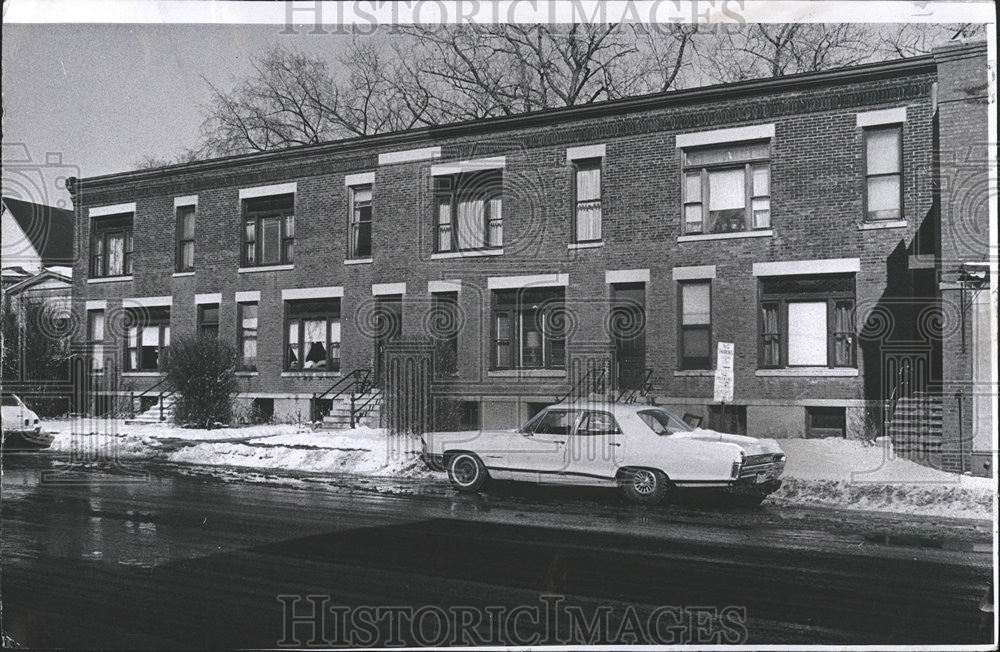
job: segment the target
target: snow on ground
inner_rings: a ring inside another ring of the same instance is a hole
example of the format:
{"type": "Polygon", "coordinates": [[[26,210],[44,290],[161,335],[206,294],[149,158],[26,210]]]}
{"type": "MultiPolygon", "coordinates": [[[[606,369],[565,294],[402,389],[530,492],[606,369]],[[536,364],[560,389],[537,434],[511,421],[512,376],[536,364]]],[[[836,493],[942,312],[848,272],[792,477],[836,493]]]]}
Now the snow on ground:
{"type": "Polygon", "coordinates": [[[820,439],[786,439],[777,441],[787,456],[783,485],[773,497],[780,501],[816,504],[836,507],[929,515],[991,519],[996,498],[996,484],[990,479],[949,473],[896,456],[889,441],[882,437],[873,444],[836,438],[820,439]]]}
{"type": "MultiPolygon", "coordinates": [[[[126,424],[119,420],[93,419],[66,419],[43,421],[43,430],[56,434],[51,449],[68,453],[75,452],[96,459],[151,457],[177,463],[233,468],[246,473],[267,471],[346,474],[392,480],[444,478],[443,474],[433,474],[419,461],[420,443],[417,438],[387,435],[386,430],[363,427],[344,431],[313,430],[306,424],[270,424],[207,430],[182,428],[167,424],[126,424]]],[[[776,502],[929,515],[991,519],[996,498],[996,484],[990,479],[947,473],[894,455],[890,442],[881,438],[874,445],[836,438],[778,440],[787,457],[783,486],[770,498],[776,502]]]]}

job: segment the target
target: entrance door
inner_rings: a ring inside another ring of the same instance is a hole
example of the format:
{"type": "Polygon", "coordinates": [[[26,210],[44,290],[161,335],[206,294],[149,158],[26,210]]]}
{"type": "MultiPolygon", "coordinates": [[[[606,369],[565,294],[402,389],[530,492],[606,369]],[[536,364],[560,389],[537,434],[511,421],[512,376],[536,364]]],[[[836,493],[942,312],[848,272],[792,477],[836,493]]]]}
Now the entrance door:
{"type": "Polygon", "coordinates": [[[616,284],[612,286],[610,322],[610,330],[615,348],[617,364],[617,380],[619,389],[640,389],[642,384],[646,365],[645,356],[645,286],[642,282],[641,283],[616,284]]]}
{"type": "Polygon", "coordinates": [[[375,383],[376,387],[384,387],[386,370],[386,348],[389,343],[400,336],[402,329],[402,295],[393,295],[391,296],[381,296],[376,298],[375,312],[374,363],[375,383]]]}

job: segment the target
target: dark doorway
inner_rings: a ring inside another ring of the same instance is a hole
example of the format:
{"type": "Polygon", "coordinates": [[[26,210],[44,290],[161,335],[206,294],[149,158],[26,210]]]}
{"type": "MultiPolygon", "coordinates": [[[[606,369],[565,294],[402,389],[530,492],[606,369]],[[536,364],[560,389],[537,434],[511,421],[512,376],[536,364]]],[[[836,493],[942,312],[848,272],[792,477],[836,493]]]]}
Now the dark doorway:
{"type": "Polygon", "coordinates": [[[617,370],[617,381],[619,389],[640,389],[643,383],[646,363],[645,354],[645,284],[641,283],[612,284],[611,294],[610,331],[615,349],[617,370]]]}
{"type": "Polygon", "coordinates": [[[374,362],[375,383],[377,387],[384,387],[386,366],[386,348],[389,343],[400,336],[402,329],[402,295],[391,295],[376,297],[375,314],[374,362]]]}

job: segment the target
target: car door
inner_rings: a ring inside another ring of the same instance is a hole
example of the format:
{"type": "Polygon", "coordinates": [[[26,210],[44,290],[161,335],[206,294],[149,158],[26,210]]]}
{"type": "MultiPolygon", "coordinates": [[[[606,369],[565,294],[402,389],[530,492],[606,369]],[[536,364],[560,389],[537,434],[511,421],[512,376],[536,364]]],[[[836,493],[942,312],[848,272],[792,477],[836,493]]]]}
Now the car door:
{"type": "Polygon", "coordinates": [[[559,409],[547,409],[512,438],[508,452],[508,466],[514,479],[542,482],[559,482],[567,467],[567,443],[573,432],[580,415],[578,411],[559,409]]]}
{"type": "Polygon", "coordinates": [[[622,432],[620,426],[612,413],[601,410],[588,410],[583,412],[576,430],[571,438],[568,454],[568,473],[577,477],[581,482],[589,484],[613,478],[623,462],[622,458],[624,451],[622,432]]]}

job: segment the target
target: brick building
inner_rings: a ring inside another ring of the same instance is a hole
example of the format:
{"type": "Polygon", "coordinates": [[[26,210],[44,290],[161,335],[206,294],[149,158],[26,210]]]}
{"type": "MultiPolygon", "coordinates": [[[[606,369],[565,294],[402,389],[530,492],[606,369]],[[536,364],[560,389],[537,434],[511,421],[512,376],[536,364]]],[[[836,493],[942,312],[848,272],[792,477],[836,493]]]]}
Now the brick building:
{"type": "MultiPolygon", "coordinates": [[[[126,383],[103,392],[148,387],[158,381],[157,361],[171,334],[205,328],[240,346],[244,395],[281,417],[309,416],[312,398],[355,370],[368,369],[381,378],[389,342],[433,342],[439,378],[434,393],[459,401],[464,421],[483,427],[509,427],[575,387],[577,360],[606,360],[609,384],[727,430],[774,436],[855,436],[884,427],[886,398],[932,394],[941,382],[943,333],[922,324],[939,321],[942,201],[934,189],[938,149],[978,144],[987,120],[985,105],[961,112],[962,128],[943,124],[960,108],[943,108],[941,97],[963,92],[960,84],[986,79],[986,48],[973,43],[939,54],[838,70],[695,89],[79,180],[72,187],[78,217],[74,307],[91,343],[113,354],[114,376],[126,383]],[[724,414],[713,402],[715,351],[719,341],[735,343],[735,398],[724,414]]],[[[919,449],[940,457],[941,432],[922,432],[919,449]]]]}

